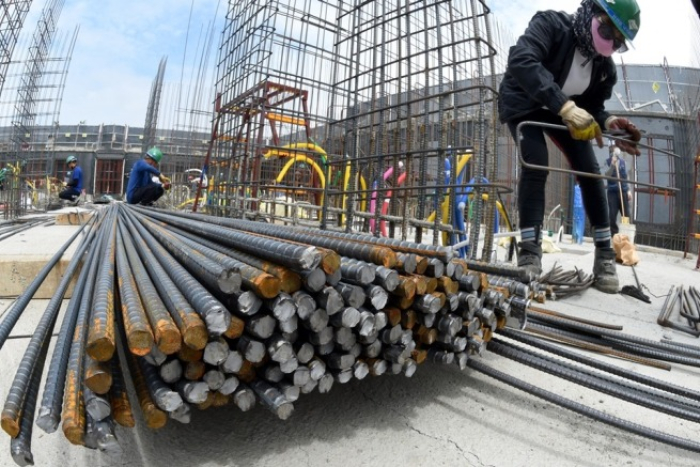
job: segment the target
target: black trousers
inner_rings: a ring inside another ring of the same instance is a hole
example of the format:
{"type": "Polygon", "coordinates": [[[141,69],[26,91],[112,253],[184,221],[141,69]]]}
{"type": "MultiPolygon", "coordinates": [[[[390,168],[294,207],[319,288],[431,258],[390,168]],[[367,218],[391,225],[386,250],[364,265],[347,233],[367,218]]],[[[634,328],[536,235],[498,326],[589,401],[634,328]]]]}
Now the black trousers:
{"type": "Polygon", "coordinates": [[[617,223],[617,216],[619,212],[623,216],[622,208],[624,208],[624,216],[630,217],[629,206],[627,195],[628,194],[622,191],[622,202],[621,202],[619,189],[615,190],[608,190],[608,207],[610,219],[611,234],[614,235],[620,232],[617,223]]]}
{"type": "Polygon", "coordinates": [[[68,187],[63,190],[59,193],[59,198],[64,200],[73,201],[79,197],[80,196],[80,192],[75,190],[72,188],[68,187]]]}
{"type": "Polygon", "coordinates": [[[136,188],[132,197],[130,204],[134,204],[151,205],[161,197],[164,193],[164,189],[161,185],[155,184],[150,184],[145,186],[136,188]]]}
{"type": "MultiPolygon", "coordinates": [[[[552,130],[534,126],[525,126],[522,131],[521,147],[523,159],[528,163],[546,166],[549,165],[545,134],[550,137],[566,157],[572,169],[582,172],[600,174],[600,169],[590,142],[574,140],[567,130],[552,130]]],[[[518,183],[518,196],[519,228],[540,227],[543,223],[545,211],[545,187],[548,171],[523,168],[518,183]]],[[[609,220],[606,190],[603,180],[586,177],[577,177],[581,191],[585,210],[592,226],[598,228],[609,228],[609,220]]],[[[516,132],[517,124],[525,120],[558,125],[563,125],[561,118],[547,109],[539,109],[507,124],[516,143],[518,139],[516,132]]]]}

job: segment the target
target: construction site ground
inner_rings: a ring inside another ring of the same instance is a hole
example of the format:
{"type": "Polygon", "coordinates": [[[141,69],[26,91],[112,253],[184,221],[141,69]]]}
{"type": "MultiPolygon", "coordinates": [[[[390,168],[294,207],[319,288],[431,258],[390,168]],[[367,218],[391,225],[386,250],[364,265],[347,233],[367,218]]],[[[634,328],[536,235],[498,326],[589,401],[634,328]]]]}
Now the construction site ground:
{"type": "MultiPolygon", "coordinates": [[[[243,414],[234,405],[202,412],[195,410],[189,426],[172,421],[161,431],[148,431],[137,412],[137,429],[116,429],[124,454],[114,457],[70,445],[60,432],[49,435],[34,427],[33,450],[36,466],[248,466],[498,466],[698,466],[698,455],[630,434],[540,400],[469,369],[427,363],[420,366],[414,377],[384,376],[334,385],[330,393],[301,395],[291,419],[283,422],[260,406],[243,414]]],[[[648,287],[651,305],[625,295],[606,295],[592,289],[566,300],[545,302],[543,308],[623,326],[626,333],[657,340],[663,337],[700,346],[700,339],[659,326],[656,320],[671,285],[698,285],[700,274],[694,269],[696,256],[684,260],[678,252],[638,247],[640,262],[636,268],[641,283],[648,287]]],[[[494,367],[580,403],[657,430],[688,439],[700,440],[700,425],[667,416],[549,376],[488,352],[478,358],[494,367]]],[[[30,258],[35,252],[49,260],[51,248],[58,249],[77,227],[71,226],[36,227],[0,243],[0,264],[18,260],[17,254],[30,258]]],[[[49,300],[36,298],[22,316],[0,356],[0,398],[3,402],[29,338],[49,300]]],[[[674,364],[671,372],[601,356],[611,363],[697,390],[700,385],[700,369],[674,364]]],[[[565,239],[560,253],[546,254],[543,260],[545,272],[557,262],[566,269],[577,267],[589,272],[593,262],[593,246],[588,242],[576,246],[565,239]]],[[[631,267],[618,266],[621,285],[636,285],[631,267]]],[[[0,466],[15,466],[10,456],[8,437],[0,454],[0,466]]],[[[13,300],[0,298],[0,313],[4,312],[13,300]]]]}

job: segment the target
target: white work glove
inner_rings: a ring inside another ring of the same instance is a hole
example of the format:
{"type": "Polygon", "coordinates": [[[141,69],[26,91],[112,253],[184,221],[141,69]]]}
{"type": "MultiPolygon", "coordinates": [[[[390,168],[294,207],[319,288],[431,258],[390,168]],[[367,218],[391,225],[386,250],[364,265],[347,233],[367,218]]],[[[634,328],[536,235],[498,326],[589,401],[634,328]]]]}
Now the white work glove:
{"type": "Polygon", "coordinates": [[[559,113],[563,121],[567,126],[572,137],[577,140],[587,141],[592,139],[596,140],[598,147],[602,148],[603,144],[602,133],[600,127],[590,113],[579,107],[572,101],[567,101],[562,107],[559,113]]]}

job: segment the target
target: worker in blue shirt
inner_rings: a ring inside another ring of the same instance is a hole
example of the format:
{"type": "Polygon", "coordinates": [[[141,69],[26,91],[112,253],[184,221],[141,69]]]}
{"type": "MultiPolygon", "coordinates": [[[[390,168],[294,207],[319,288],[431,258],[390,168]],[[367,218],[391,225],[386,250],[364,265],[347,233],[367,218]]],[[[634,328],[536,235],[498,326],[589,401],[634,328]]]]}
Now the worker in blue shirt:
{"type": "Polygon", "coordinates": [[[68,167],[64,183],[64,189],[59,194],[60,199],[75,203],[80,196],[83,188],[83,177],[82,170],[78,165],[78,161],[76,155],[71,155],[66,158],[66,163],[68,167]]]}
{"type": "Polygon", "coordinates": [[[612,236],[620,232],[617,223],[617,217],[619,212],[622,217],[630,218],[629,204],[632,200],[632,193],[627,182],[628,176],[625,161],[621,156],[621,152],[619,148],[615,147],[610,157],[606,161],[606,175],[620,179],[620,183],[610,180],[607,181],[607,193],[611,232],[612,236]]]}
{"type": "Polygon", "coordinates": [[[170,180],[161,173],[158,168],[163,156],[162,151],[156,147],[152,147],[144,156],[145,157],[135,163],[130,173],[127,189],[127,203],[151,206],[163,195],[165,190],[170,188],[170,180]],[[152,177],[158,177],[160,183],[154,181],[152,177]]]}

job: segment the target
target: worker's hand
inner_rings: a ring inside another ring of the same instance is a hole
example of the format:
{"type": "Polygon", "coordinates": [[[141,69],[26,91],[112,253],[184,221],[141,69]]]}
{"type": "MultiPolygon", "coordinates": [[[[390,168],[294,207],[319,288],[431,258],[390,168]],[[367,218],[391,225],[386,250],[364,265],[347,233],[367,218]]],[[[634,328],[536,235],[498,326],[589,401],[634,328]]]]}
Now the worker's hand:
{"type": "Polygon", "coordinates": [[[626,118],[611,116],[606,120],[605,124],[606,130],[621,130],[629,134],[629,141],[625,140],[615,140],[615,145],[629,154],[637,156],[641,155],[641,152],[635,143],[641,141],[641,133],[635,125],[626,118]]]}
{"type": "Polygon", "coordinates": [[[572,101],[567,101],[562,108],[559,113],[567,127],[573,139],[585,141],[595,139],[599,148],[603,147],[602,133],[600,127],[590,113],[579,107],[572,101]]]}
{"type": "Polygon", "coordinates": [[[632,193],[629,189],[627,192],[627,197],[629,202],[632,202],[633,196],[632,197],[632,193]]]}
{"type": "Polygon", "coordinates": [[[167,182],[163,183],[163,187],[165,190],[169,190],[171,188],[171,184],[168,180],[167,182]]]}
{"type": "Polygon", "coordinates": [[[167,177],[162,174],[159,175],[159,179],[164,185],[166,184],[170,184],[171,180],[167,177]]]}

